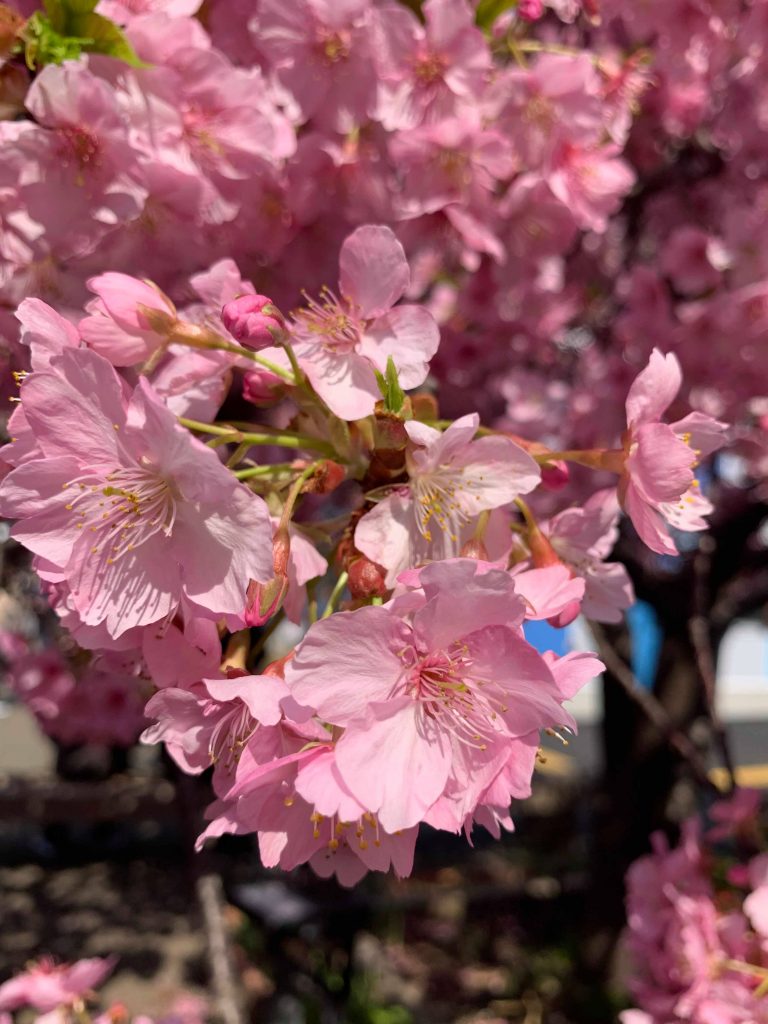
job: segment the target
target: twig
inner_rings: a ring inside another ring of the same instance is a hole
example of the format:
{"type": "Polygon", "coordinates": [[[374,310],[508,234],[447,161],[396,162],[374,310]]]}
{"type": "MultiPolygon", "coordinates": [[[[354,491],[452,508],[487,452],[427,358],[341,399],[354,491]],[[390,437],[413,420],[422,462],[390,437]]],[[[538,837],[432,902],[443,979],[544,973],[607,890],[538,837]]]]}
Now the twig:
{"type": "Polygon", "coordinates": [[[641,709],[649,720],[667,741],[687,763],[699,783],[703,786],[720,794],[720,790],[711,780],[704,760],[690,739],[675,726],[674,722],[659,700],[639,683],[631,669],[616,652],[608,640],[601,626],[594,622],[590,622],[590,627],[600,650],[600,655],[609,671],[628,695],[641,709]]]}
{"type": "Polygon", "coordinates": [[[722,760],[727,773],[729,791],[736,789],[735,768],[728,741],[727,730],[716,709],[716,671],[707,616],[708,603],[708,583],[716,540],[710,535],[706,535],[701,538],[699,549],[693,558],[693,597],[694,613],[688,621],[689,633],[694,650],[696,663],[702,682],[707,711],[722,760]]]}
{"type": "Polygon", "coordinates": [[[209,873],[201,876],[196,883],[198,897],[203,917],[207,939],[212,982],[216,995],[219,1012],[224,1024],[245,1024],[246,1019],[245,1009],[233,967],[224,916],[224,899],[222,882],[218,875],[209,873]]]}

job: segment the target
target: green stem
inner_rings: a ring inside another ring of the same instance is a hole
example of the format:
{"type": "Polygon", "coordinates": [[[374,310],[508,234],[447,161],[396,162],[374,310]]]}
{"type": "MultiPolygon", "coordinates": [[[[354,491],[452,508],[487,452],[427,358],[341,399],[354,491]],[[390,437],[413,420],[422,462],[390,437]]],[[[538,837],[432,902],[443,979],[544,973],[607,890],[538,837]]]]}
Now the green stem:
{"type": "Polygon", "coordinates": [[[228,443],[241,443],[246,442],[250,445],[272,445],[297,449],[308,449],[316,451],[329,457],[334,457],[336,453],[333,447],[327,442],[305,435],[288,432],[270,433],[266,430],[258,433],[253,433],[236,430],[211,424],[206,424],[185,418],[179,418],[180,424],[188,429],[215,435],[217,440],[212,442],[213,446],[228,443]]]}
{"type": "Polygon", "coordinates": [[[318,462],[313,462],[306,467],[293,483],[286,499],[281,516],[281,526],[289,523],[296,502],[306,481],[316,472],[318,466],[318,462]]]}
{"type": "Polygon", "coordinates": [[[234,469],[246,454],[248,450],[249,446],[246,442],[242,442],[235,450],[229,458],[226,463],[227,468],[234,469]]]}
{"type": "Polygon", "coordinates": [[[282,367],[268,359],[250,350],[227,341],[211,331],[193,324],[178,324],[170,339],[171,343],[201,350],[216,350],[228,352],[258,364],[269,370],[291,385],[295,385],[296,381],[293,375],[282,367]]]}
{"type": "Polygon", "coordinates": [[[336,605],[347,584],[349,574],[345,571],[340,574],[334,587],[321,617],[323,619],[329,617],[335,610],[336,605]]]}
{"type": "Polygon", "coordinates": [[[194,431],[216,435],[230,435],[233,431],[231,426],[222,426],[214,424],[210,424],[182,417],[179,417],[179,423],[186,428],[194,431]]]}
{"type": "Polygon", "coordinates": [[[259,466],[255,466],[233,472],[236,478],[240,480],[245,480],[257,477],[266,476],[270,476],[279,473],[284,473],[291,470],[293,463],[278,463],[259,466]]]}
{"type": "Polygon", "coordinates": [[[305,376],[299,364],[294,351],[286,336],[281,342],[281,346],[285,352],[290,362],[296,384],[300,386],[305,383],[305,376]]]}

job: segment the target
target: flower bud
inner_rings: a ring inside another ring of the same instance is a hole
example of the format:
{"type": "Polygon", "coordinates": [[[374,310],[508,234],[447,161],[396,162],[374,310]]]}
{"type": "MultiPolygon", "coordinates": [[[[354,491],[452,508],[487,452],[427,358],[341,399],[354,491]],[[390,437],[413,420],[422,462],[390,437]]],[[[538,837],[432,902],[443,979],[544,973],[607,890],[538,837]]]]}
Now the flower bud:
{"type": "Polygon", "coordinates": [[[527,21],[534,21],[538,20],[543,16],[544,10],[543,0],[519,0],[518,9],[518,13],[521,18],[527,21]]]}
{"type": "Polygon", "coordinates": [[[383,597],[390,589],[385,585],[386,569],[364,556],[359,556],[348,565],[348,585],[351,596],[357,600],[363,600],[373,597],[383,597]]]}
{"type": "Polygon", "coordinates": [[[285,387],[285,381],[276,374],[265,368],[258,367],[246,372],[243,377],[242,396],[245,400],[257,406],[264,406],[273,404],[282,398],[285,387]]]}
{"type": "Polygon", "coordinates": [[[221,315],[224,324],[229,333],[245,347],[255,351],[275,345],[285,333],[285,319],[269,297],[259,295],[245,294],[229,302],[223,307],[221,315]]]}
{"type": "Polygon", "coordinates": [[[311,478],[307,482],[302,493],[319,494],[323,495],[331,493],[346,479],[346,471],[342,465],[330,459],[324,459],[317,467],[311,478]]]}
{"type": "Polygon", "coordinates": [[[477,537],[472,537],[462,546],[459,557],[470,558],[481,561],[489,561],[489,554],[485,545],[481,539],[477,537]]]}
{"type": "Polygon", "coordinates": [[[551,491],[559,491],[568,484],[570,474],[568,464],[561,460],[557,460],[541,466],[541,478],[542,486],[551,491]]]}
{"type": "Polygon", "coordinates": [[[274,577],[266,583],[260,583],[251,579],[247,588],[246,599],[245,621],[248,626],[262,626],[280,610],[287,594],[289,585],[287,571],[290,552],[290,538],[287,526],[279,525],[273,537],[273,559],[274,577]]]}

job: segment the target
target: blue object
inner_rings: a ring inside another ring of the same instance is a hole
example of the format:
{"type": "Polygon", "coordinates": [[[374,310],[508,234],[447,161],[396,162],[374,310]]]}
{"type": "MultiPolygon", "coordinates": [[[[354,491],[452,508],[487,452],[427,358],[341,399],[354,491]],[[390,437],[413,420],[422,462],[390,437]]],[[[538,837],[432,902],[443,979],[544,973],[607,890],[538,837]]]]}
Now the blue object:
{"type": "Polygon", "coordinates": [[[567,654],[570,648],[568,641],[566,629],[553,627],[547,621],[526,621],[524,625],[524,634],[529,643],[541,653],[552,651],[559,656],[567,654]]]}
{"type": "Polygon", "coordinates": [[[634,674],[640,684],[647,689],[652,689],[656,677],[662,642],[662,634],[656,614],[652,606],[644,601],[638,601],[628,609],[626,616],[631,642],[631,666],[634,674]]]}

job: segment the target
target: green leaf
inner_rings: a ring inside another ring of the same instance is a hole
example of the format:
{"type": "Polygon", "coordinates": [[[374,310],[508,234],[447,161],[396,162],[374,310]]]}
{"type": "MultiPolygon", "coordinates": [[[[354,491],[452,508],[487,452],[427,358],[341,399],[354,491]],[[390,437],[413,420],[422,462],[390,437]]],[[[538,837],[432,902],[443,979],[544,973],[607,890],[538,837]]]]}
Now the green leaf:
{"type": "Polygon", "coordinates": [[[517,4],[517,0],[480,0],[477,7],[475,17],[476,24],[486,32],[490,32],[496,19],[503,13],[517,4]]]}
{"type": "Polygon", "coordinates": [[[405,402],[405,394],[400,386],[396,367],[391,356],[387,360],[385,375],[376,370],[376,378],[383,397],[385,409],[395,414],[400,413],[405,402]]]}
{"type": "Polygon", "coordinates": [[[93,12],[99,0],[44,0],[45,13],[38,11],[34,13],[25,26],[24,37],[27,65],[32,69],[48,64],[60,64],[67,60],[77,59],[83,52],[99,53],[113,57],[135,67],[149,66],[141,61],[120,28],[108,19],[93,12]]]}
{"type": "Polygon", "coordinates": [[[54,28],[46,16],[41,11],[37,11],[30,18],[24,28],[23,39],[27,66],[32,70],[47,64],[60,64],[67,60],[77,59],[84,48],[92,40],[63,35],[54,28]]]}
{"type": "MultiPolygon", "coordinates": [[[[95,13],[74,14],[71,19],[72,26],[76,35],[87,37],[93,41],[85,47],[87,52],[94,52],[114,57],[134,67],[147,67],[148,65],[140,59],[124,34],[118,26],[103,16],[95,13]]],[[[67,4],[72,4],[76,0],[66,0],[67,4]]]]}

